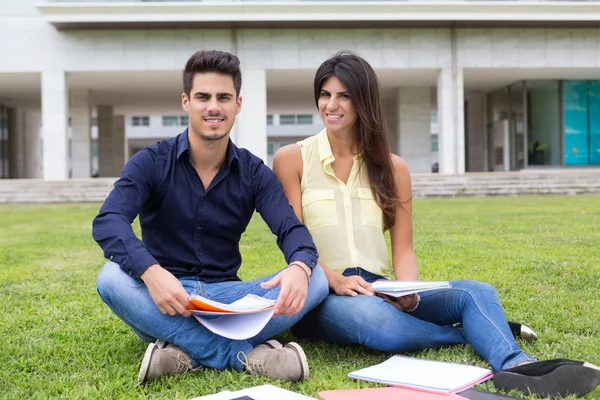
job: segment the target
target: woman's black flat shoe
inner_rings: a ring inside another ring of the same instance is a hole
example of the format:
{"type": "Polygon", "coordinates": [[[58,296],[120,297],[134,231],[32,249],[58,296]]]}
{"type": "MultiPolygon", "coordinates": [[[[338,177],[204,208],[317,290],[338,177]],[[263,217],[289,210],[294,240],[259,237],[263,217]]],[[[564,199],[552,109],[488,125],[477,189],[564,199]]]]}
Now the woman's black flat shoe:
{"type": "Polygon", "coordinates": [[[523,339],[523,340],[531,342],[536,340],[539,338],[538,334],[529,327],[518,322],[508,321],[508,324],[514,337],[523,339]]]}
{"type": "MultiPolygon", "coordinates": [[[[516,322],[511,321],[507,321],[510,329],[512,333],[515,338],[520,338],[526,341],[532,342],[538,339],[539,335],[529,327],[523,324],[516,322]]],[[[455,327],[463,328],[463,323],[458,323],[455,327]]]]}
{"type": "Polygon", "coordinates": [[[600,367],[587,363],[565,359],[550,360],[531,363],[496,372],[493,378],[494,385],[499,389],[506,391],[514,390],[546,397],[553,397],[557,396],[564,397],[571,395],[581,396],[589,392],[600,384],[600,367]]]}

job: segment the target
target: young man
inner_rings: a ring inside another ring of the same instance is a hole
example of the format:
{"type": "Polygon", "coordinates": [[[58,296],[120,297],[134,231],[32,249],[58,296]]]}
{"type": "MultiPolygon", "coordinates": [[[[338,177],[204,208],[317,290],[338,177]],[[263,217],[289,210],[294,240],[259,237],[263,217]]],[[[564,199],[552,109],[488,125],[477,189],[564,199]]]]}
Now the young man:
{"type": "Polygon", "coordinates": [[[103,301],[149,345],[144,356],[138,379],[143,382],[167,374],[186,372],[201,367],[245,369],[250,373],[296,381],[309,377],[308,365],[302,348],[296,343],[281,344],[274,340],[265,341],[289,328],[323,300],[328,293],[327,279],[317,261],[316,248],[307,229],[296,217],[275,174],[249,151],[236,147],[228,137],[242,104],[239,60],[235,55],[218,51],[202,51],[194,54],[187,62],[183,75],[182,107],[189,115],[189,127],[178,136],[145,148],[130,159],[93,223],[93,236],[109,260],[98,275],[97,288],[103,301]],[[231,340],[212,333],[192,317],[187,309],[189,293],[197,293],[220,302],[230,303],[249,294],[276,299],[275,316],[257,336],[243,341],[231,340]],[[255,281],[243,282],[236,276],[241,263],[239,241],[256,209],[277,236],[277,242],[289,265],[279,272],[255,281]],[[143,242],[135,236],[131,224],[139,213],[143,242]]]}

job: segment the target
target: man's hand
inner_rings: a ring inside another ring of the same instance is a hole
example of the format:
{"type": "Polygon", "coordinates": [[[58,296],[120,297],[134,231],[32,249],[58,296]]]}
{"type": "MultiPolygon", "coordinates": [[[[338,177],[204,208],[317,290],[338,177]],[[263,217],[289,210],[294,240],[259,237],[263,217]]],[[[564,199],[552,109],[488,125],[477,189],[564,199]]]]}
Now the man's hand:
{"type": "Polygon", "coordinates": [[[150,295],[162,314],[168,314],[172,316],[179,314],[188,317],[192,314],[187,308],[189,303],[188,298],[188,294],[183,287],[180,281],[172,274],[157,264],[153,264],[141,275],[141,279],[144,281],[148,288],[150,295]]]}
{"type": "Polygon", "coordinates": [[[331,283],[331,287],[337,295],[344,296],[356,296],[360,294],[371,296],[374,295],[372,288],[370,283],[366,282],[363,278],[357,275],[347,277],[341,276],[331,283]]]}
{"type": "Polygon", "coordinates": [[[398,297],[389,296],[384,294],[378,294],[378,296],[382,298],[399,310],[404,312],[413,308],[417,303],[417,298],[418,300],[417,294],[412,294],[404,296],[398,297]]]}
{"type": "Polygon", "coordinates": [[[279,285],[281,288],[275,307],[274,316],[283,315],[295,315],[303,308],[307,295],[309,280],[305,272],[300,266],[292,264],[267,282],[262,282],[261,285],[264,288],[269,289],[279,285]]]}

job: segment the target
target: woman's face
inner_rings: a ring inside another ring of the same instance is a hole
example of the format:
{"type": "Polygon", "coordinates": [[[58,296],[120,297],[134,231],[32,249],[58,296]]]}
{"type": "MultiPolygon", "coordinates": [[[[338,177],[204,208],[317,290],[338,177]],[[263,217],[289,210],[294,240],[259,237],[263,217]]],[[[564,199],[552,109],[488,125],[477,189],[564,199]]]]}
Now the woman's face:
{"type": "Polygon", "coordinates": [[[336,76],[332,76],[323,83],[319,96],[318,103],[319,112],[323,122],[329,132],[344,132],[353,133],[358,117],[354,106],[347,90],[336,76]]]}

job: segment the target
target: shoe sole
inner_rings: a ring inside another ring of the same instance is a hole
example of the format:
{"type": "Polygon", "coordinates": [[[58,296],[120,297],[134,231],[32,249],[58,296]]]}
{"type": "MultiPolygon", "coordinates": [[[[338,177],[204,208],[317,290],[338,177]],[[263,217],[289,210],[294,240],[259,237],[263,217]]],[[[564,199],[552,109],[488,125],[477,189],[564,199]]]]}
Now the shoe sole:
{"type": "Polygon", "coordinates": [[[288,342],[284,347],[290,348],[294,350],[297,354],[300,362],[301,372],[301,376],[299,380],[304,380],[309,378],[309,367],[306,356],[304,351],[300,345],[294,342],[288,342]]]}
{"type": "Polygon", "coordinates": [[[559,366],[550,372],[542,376],[530,376],[507,371],[500,371],[495,374],[493,378],[493,382],[496,387],[507,392],[511,390],[517,390],[527,394],[530,392],[545,397],[556,397],[554,396],[566,397],[570,395],[582,396],[592,390],[600,384],[600,370],[579,364],[568,364],[559,366]]]}
{"type": "Polygon", "coordinates": [[[147,348],[144,355],[140,368],[140,370],[138,376],[138,382],[141,383],[145,382],[148,369],[152,355],[155,350],[159,348],[156,344],[157,343],[150,343],[147,348]]]}

